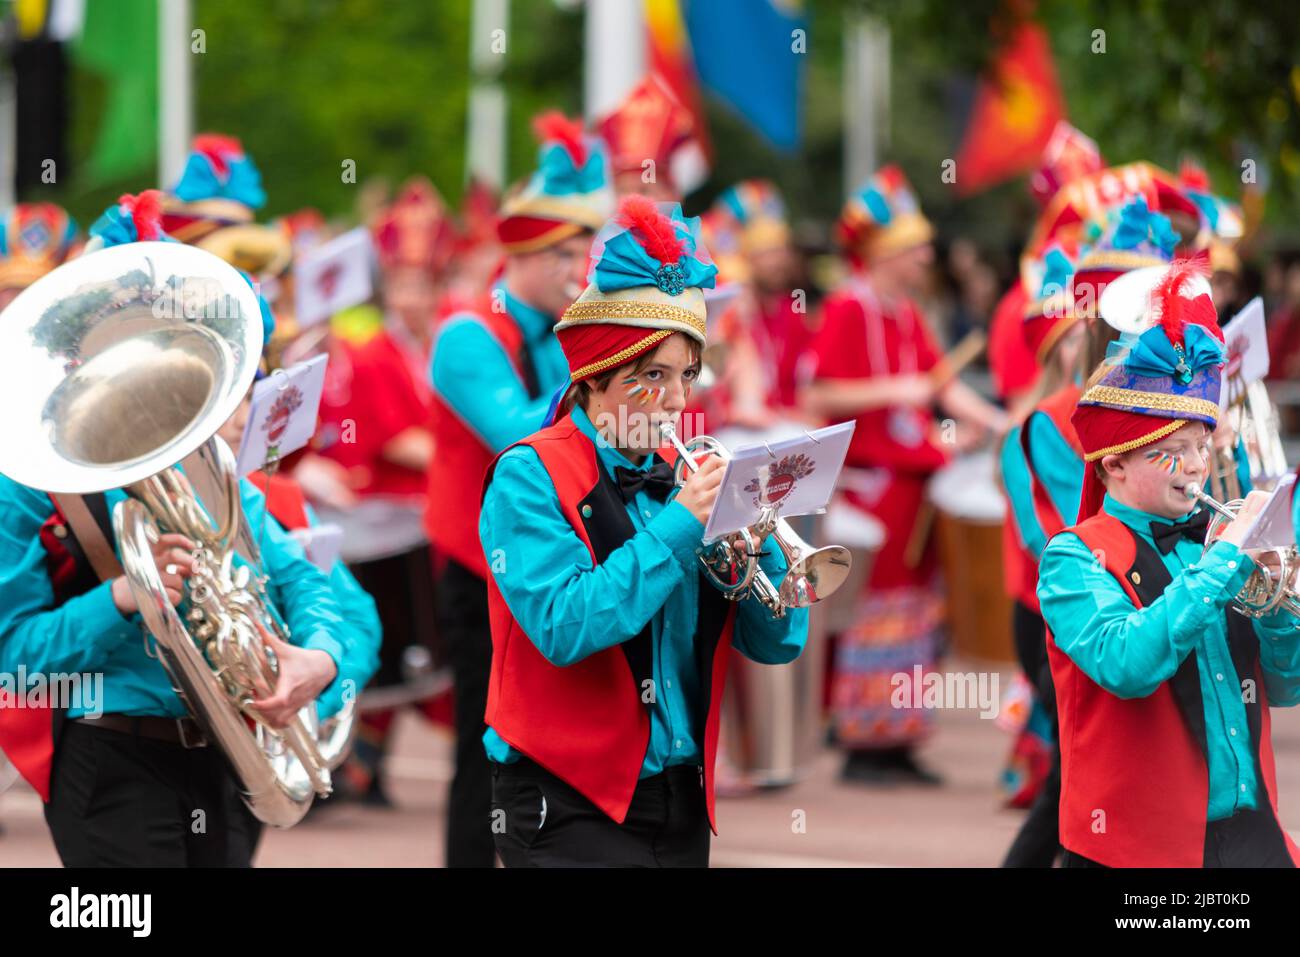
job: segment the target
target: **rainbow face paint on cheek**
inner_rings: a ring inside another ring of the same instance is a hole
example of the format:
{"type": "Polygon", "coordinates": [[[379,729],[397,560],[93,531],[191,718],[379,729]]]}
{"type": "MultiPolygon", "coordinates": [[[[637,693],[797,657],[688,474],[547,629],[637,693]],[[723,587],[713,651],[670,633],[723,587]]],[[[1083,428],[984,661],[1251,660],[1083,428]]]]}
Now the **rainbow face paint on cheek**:
{"type": "Polygon", "coordinates": [[[1172,476],[1177,474],[1182,470],[1183,456],[1156,450],[1149,450],[1145,455],[1146,460],[1154,463],[1172,476]]]}
{"type": "Polygon", "coordinates": [[[636,397],[640,405],[644,406],[653,402],[660,403],[666,394],[666,387],[648,388],[639,383],[635,376],[630,376],[622,380],[622,384],[627,385],[626,394],[630,397],[636,397]]]}

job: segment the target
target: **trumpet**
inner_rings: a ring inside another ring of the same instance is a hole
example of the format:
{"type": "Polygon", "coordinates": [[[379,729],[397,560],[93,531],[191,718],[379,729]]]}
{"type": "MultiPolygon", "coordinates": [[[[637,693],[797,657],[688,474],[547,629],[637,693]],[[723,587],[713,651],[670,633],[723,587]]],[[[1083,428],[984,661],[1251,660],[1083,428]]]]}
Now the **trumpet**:
{"type": "MultiPolygon", "coordinates": [[[[763,506],[758,523],[737,532],[731,540],[724,538],[701,547],[699,557],[707,576],[728,600],[738,601],[751,596],[762,603],[775,618],[783,617],[787,608],[805,608],[831,595],[843,584],[851,568],[852,561],[849,549],[836,545],[814,548],[802,539],[778,513],[775,506],[763,506]],[[789,570],[778,589],[759,566],[761,547],[768,537],[773,539],[786,561],[789,570]]],[[[659,427],[662,435],[679,454],[673,470],[676,486],[684,486],[687,470],[698,471],[695,455],[702,451],[729,461],[730,453],[718,439],[703,434],[683,444],[671,422],[662,422],[659,427]]]]}
{"type": "MultiPolygon", "coordinates": [[[[1300,597],[1294,589],[1294,580],[1300,565],[1300,556],[1295,545],[1259,550],[1275,555],[1278,562],[1277,570],[1273,571],[1262,562],[1256,562],[1256,569],[1232,601],[1232,607],[1246,617],[1259,618],[1283,610],[1300,617],[1300,597]]],[[[1203,491],[1198,483],[1188,483],[1183,490],[1188,497],[1205,505],[1215,513],[1206,531],[1205,547],[1209,549],[1225,526],[1235,519],[1245,499],[1235,499],[1226,503],[1221,503],[1203,491]]]]}

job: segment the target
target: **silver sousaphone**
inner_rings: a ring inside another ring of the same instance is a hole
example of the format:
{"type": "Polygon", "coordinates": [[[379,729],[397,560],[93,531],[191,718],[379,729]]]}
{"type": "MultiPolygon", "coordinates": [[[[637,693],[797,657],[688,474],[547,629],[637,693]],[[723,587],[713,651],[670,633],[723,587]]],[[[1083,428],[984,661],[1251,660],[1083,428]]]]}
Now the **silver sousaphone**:
{"type": "Polygon", "coordinates": [[[270,599],[258,549],[242,510],[234,455],[215,433],[240,404],[257,371],[263,337],[258,298],[237,270],[209,252],[175,243],[141,242],[90,252],[41,278],[10,303],[0,323],[0,404],[6,416],[5,440],[0,445],[0,472],[25,485],[50,493],[88,494],[122,487],[129,497],[114,508],[113,522],[124,572],[174,687],[206,735],[226,753],[251,813],[269,825],[287,827],[302,819],[314,796],[331,793],[330,770],[342,760],[351,737],[351,708],[322,727],[313,704],[304,707],[286,729],[271,729],[250,703],[275,687],[279,666],[265,633],[289,641],[289,630],[270,599]],[[150,547],[160,534],[179,533],[196,542],[196,566],[179,609],[169,603],[150,547]]]}

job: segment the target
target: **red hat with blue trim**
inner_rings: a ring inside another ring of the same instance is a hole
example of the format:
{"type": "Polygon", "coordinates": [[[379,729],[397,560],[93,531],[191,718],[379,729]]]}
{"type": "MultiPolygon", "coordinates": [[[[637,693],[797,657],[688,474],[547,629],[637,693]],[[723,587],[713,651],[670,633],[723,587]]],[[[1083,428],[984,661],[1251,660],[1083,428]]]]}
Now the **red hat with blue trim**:
{"type": "Polygon", "coordinates": [[[1089,379],[1072,417],[1087,463],[1079,520],[1092,516],[1100,508],[1105,490],[1093,464],[1107,455],[1120,455],[1160,440],[1190,422],[1199,420],[1212,429],[1217,425],[1225,355],[1223,334],[1218,325],[1203,258],[1182,259],[1170,265],[1134,271],[1113,281],[1100,303],[1104,319],[1126,332],[1108,347],[1108,356],[1089,379]]]}
{"type": "Polygon", "coordinates": [[[212,252],[243,271],[260,276],[281,274],[291,264],[293,252],[292,242],[285,232],[278,228],[254,223],[255,214],[266,202],[260,171],[237,137],[205,132],[195,137],[181,177],[164,199],[163,230],[178,240],[212,252]]]}
{"type": "Polygon", "coordinates": [[[503,199],[498,222],[498,236],[508,255],[541,250],[585,231],[594,232],[601,228],[614,210],[614,195],[610,180],[608,156],[604,145],[597,137],[585,135],[580,122],[553,110],[536,118],[533,126],[541,142],[537,169],[530,179],[503,199]]]}

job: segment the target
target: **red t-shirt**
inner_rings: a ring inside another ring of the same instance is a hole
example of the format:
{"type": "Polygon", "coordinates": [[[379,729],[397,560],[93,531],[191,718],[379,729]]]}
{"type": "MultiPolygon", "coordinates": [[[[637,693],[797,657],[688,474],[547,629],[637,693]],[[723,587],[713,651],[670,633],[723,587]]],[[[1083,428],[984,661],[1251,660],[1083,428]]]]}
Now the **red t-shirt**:
{"type": "MultiPolygon", "coordinates": [[[[941,356],[923,316],[911,301],[904,300],[888,310],[875,296],[864,279],[853,279],[832,293],[823,304],[824,321],[811,346],[815,380],[856,379],[930,372],[941,356]]],[[[928,410],[895,405],[858,414],[856,429],[848,451],[847,464],[858,467],[884,467],[895,471],[926,474],[944,465],[948,455],[930,440],[931,415],[928,410]]]]}
{"type": "Polygon", "coordinates": [[[350,470],[354,490],[362,497],[377,495],[423,497],[426,491],[425,472],[389,462],[381,456],[384,445],[411,426],[428,428],[431,420],[431,394],[423,370],[427,367],[428,355],[397,339],[387,328],[360,346],[336,342],[328,366],[321,406],[321,452],[350,470]]]}
{"type": "Polygon", "coordinates": [[[757,337],[759,350],[763,357],[771,385],[768,400],[770,405],[786,408],[795,407],[800,362],[809,351],[816,332],[810,313],[795,311],[793,298],[788,292],[765,298],[760,307],[761,331],[757,337]]]}
{"type": "Polygon", "coordinates": [[[1023,283],[1017,281],[996,305],[991,323],[988,350],[989,365],[998,397],[1005,402],[1033,386],[1039,371],[1035,354],[1026,342],[1023,331],[1025,311],[1029,303],[1023,283]]]}

